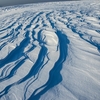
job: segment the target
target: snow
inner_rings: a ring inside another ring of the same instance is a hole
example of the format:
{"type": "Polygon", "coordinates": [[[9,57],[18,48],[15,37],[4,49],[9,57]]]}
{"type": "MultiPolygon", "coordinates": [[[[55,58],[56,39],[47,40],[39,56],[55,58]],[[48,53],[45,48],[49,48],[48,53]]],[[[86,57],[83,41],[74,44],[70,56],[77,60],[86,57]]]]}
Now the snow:
{"type": "Polygon", "coordinates": [[[84,1],[54,2],[31,4],[3,7],[0,8],[0,100],[100,100],[100,9],[100,1],[98,0],[92,1],[84,1]]]}

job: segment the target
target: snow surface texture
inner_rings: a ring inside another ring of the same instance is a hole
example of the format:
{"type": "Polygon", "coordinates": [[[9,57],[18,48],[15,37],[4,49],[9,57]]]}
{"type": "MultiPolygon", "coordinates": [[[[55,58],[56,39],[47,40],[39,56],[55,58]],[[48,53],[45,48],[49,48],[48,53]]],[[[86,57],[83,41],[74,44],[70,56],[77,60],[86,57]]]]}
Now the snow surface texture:
{"type": "Polygon", "coordinates": [[[0,8],[0,100],[100,100],[100,2],[94,0],[92,3],[92,1],[62,2],[45,3],[37,4],[31,4],[15,6],[8,7],[4,7],[0,8]]]}

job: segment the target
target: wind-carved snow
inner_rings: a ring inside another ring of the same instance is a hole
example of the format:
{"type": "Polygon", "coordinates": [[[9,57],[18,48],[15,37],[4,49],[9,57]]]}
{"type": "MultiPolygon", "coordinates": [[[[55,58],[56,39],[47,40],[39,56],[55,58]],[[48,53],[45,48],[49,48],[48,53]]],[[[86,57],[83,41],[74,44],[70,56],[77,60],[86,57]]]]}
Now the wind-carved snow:
{"type": "Polygon", "coordinates": [[[98,1],[91,2],[91,1],[86,2],[80,1],[75,2],[63,2],[47,3],[24,5],[8,7],[4,7],[0,8],[0,100],[99,100],[100,98],[100,9],[100,2],[98,1]]]}

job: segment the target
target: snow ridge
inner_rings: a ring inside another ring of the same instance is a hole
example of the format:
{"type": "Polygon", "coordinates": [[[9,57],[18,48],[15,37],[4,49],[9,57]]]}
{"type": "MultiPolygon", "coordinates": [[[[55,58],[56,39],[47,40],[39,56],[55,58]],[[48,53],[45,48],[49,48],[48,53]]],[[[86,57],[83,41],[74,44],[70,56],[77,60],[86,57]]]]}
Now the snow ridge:
{"type": "Polygon", "coordinates": [[[59,2],[36,4],[24,5],[0,8],[0,49],[0,100],[99,100],[100,98],[100,39],[100,2],[98,1],[93,2],[89,1],[88,2],[84,1],[79,1],[75,2],[59,2]]]}

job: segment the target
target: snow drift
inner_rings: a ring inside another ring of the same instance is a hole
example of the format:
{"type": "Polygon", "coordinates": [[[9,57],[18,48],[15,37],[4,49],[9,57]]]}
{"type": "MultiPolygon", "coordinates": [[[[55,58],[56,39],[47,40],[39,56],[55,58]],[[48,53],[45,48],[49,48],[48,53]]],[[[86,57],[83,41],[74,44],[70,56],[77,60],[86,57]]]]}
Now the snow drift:
{"type": "Polygon", "coordinates": [[[58,2],[44,3],[21,5],[17,6],[5,7],[0,7],[0,100],[100,100],[100,9],[100,1],[80,1],[74,2],[58,2]]]}

